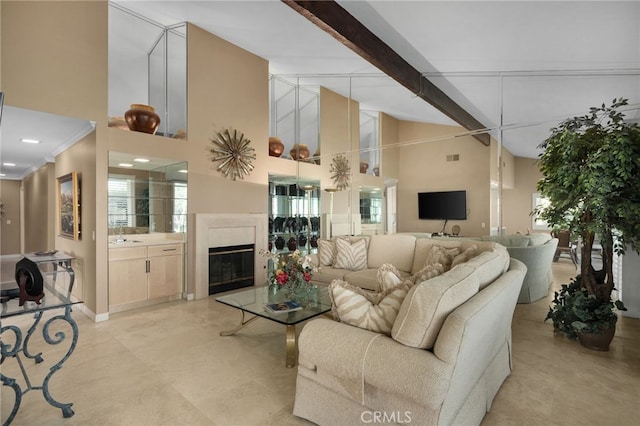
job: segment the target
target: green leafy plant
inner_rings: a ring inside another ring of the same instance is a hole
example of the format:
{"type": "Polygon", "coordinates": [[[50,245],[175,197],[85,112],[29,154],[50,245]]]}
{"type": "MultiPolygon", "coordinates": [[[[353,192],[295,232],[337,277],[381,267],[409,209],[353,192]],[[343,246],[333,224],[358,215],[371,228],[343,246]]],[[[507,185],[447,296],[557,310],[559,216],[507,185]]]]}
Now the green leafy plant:
{"type": "MultiPolygon", "coordinates": [[[[613,254],[624,254],[626,246],[630,246],[636,251],[640,250],[640,171],[640,128],[635,124],[625,122],[623,111],[628,102],[625,98],[613,99],[611,106],[592,107],[587,115],[567,119],[551,130],[553,134],[540,145],[544,150],[539,159],[539,166],[544,178],[538,183],[538,189],[543,196],[549,199],[551,205],[536,210],[537,214],[554,228],[561,227],[581,237],[581,262],[579,274],[581,278],[573,288],[571,284],[557,296],[547,318],[553,320],[555,328],[571,337],[574,331],[599,331],[606,325],[614,325],[617,318],[611,296],[614,287],[613,266],[613,254]],[[596,234],[600,239],[603,252],[603,270],[597,271],[592,267],[591,254],[596,234]],[[575,315],[575,320],[567,321],[571,315],[575,315]]],[[[619,309],[624,306],[618,302],[619,309]]]]}
{"type": "Polygon", "coordinates": [[[549,309],[545,320],[552,320],[554,328],[572,340],[577,338],[579,332],[596,334],[600,334],[606,329],[617,322],[617,316],[614,309],[627,310],[620,301],[602,303],[595,296],[588,293],[581,283],[581,277],[577,276],[568,284],[562,284],[560,291],[554,292],[553,307],[549,309]]]}

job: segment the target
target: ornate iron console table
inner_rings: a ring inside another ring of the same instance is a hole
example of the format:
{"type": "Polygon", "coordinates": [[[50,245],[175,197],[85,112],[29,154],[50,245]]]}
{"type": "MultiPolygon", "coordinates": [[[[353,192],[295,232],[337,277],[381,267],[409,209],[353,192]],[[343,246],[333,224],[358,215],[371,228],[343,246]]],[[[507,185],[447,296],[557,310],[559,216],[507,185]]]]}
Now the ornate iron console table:
{"type": "MultiPolygon", "coordinates": [[[[40,304],[28,300],[20,307],[18,298],[2,299],[0,309],[0,342],[1,364],[10,359],[15,359],[24,380],[24,387],[21,387],[16,378],[6,376],[7,371],[3,367],[0,377],[3,386],[8,386],[14,391],[15,397],[13,407],[7,419],[4,420],[3,425],[9,425],[15,417],[20,407],[23,395],[32,390],[41,390],[44,398],[50,405],[61,409],[64,418],[73,416],[72,403],[61,403],[52,397],[49,390],[49,383],[53,375],[60,369],[74,351],[78,340],[78,327],[71,315],[73,305],[82,302],[70,293],[74,282],[70,261],[74,258],[66,255],[37,257],[32,254],[24,255],[39,264],[50,262],[62,265],[69,274],[69,285],[66,289],[55,285],[57,269],[54,265],[53,282],[45,278],[44,295],[40,304]],[[70,328],[71,339],[67,350],[58,361],[51,366],[40,387],[31,383],[24,361],[31,360],[38,364],[44,361],[42,352],[33,353],[30,349],[30,345],[40,325],[43,339],[49,345],[58,345],[65,341],[67,336],[66,329],[70,328]],[[28,321],[29,327],[24,333],[19,325],[6,324],[12,322],[25,323],[20,317],[33,314],[33,321],[28,321]],[[64,310],[64,312],[50,317],[46,316],[42,323],[44,312],[53,310],[64,310]],[[65,330],[55,331],[58,327],[65,330]]],[[[13,276],[16,262],[23,258],[21,254],[0,256],[1,261],[2,277],[0,282],[4,293],[16,282],[11,280],[13,276]]]]}

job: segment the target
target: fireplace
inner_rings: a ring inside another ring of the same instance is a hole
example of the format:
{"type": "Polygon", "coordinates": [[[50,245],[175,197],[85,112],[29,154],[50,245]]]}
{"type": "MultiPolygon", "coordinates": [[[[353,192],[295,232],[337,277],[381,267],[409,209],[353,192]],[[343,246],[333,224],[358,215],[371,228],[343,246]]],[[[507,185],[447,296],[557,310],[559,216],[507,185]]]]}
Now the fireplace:
{"type": "Polygon", "coordinates": [[[268,247],[268,218],[266,213],[199,213],[190,216],[191,224],[189,229],[193,229],[193,238],[190,245],[191,251],[189,255],[191,260],[189,272],[191,279],[187,285],[188,292],[187,296],[188,300],[205,298],[209,296],[209,248],[227,248],[232,246],[249,245],[254,247],[253,285],[261,285],[267,281],[267,257],[258,255],[257,250],[268,247]]]}
{"type": "Polygon", "coordinates": [[[209,248],[209,295],[250,286],[254,285],[254,260],[255,246],[252,244],[240,245],[209,248]]]}

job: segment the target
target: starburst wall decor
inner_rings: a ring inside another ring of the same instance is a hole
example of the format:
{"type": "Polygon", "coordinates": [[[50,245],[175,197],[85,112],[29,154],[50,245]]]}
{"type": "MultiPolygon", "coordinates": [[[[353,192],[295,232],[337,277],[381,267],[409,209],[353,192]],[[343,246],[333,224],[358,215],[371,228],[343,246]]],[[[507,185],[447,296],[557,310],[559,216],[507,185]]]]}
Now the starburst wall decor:
{"type": "Polygon", "coordinates": [[[212,162],[219,162],[217,169],[226,177],[230,177],[235,181],[238,177],[242,179],[252,171],[254,167],[251,161],[256,159],[255,150],[250,145],[251,141],[245,138],[243,133],[233,130],[232,133],[228,129],[217,133],[217,138],[211,141],[215,146],[210,150],[214,155],[212,162]]]}
{"type": "Polygon", "coordinates": [[[338,190],[344,190],[349,186],[350,182],[350,171],[349,160],[341,154],[333,158],[330,170],[331,178],[336,186],[338,190]]]}

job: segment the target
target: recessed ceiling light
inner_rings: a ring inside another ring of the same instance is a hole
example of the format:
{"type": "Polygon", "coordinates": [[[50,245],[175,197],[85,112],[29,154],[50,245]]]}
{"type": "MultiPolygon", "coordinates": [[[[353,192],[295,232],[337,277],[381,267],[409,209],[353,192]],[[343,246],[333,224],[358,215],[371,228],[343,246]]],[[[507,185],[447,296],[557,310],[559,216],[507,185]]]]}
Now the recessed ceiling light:
{"type": "Polygon", "coordinates": [[[26,143],[34,144],[38,144],[42,142],[40,140],[25,138],[21,138],[20,141],[26,143]]]}
{"type": "Polygon", "coordinates": [[[188,173],[188,170],[184,169],[182,169],[177,171],[180,173],[188,173]]]}
{"type": "Polygon", "coordinates": [[[15,163],[5,162],[1,164],[4,166],[11,167],[15,167],[16,165],[15,163]]]}
{"type": "Polygon", "coordinates": [[[150,161],[149,159],[143,158],[137,158],[132,161],[143,163],[146,163],[150,161]]]}
{"type": "Polygon", "coordinates": [[[119,163],[118,166],[121,167],[133,167],[133,164],[129,163],[119,163]]]}

